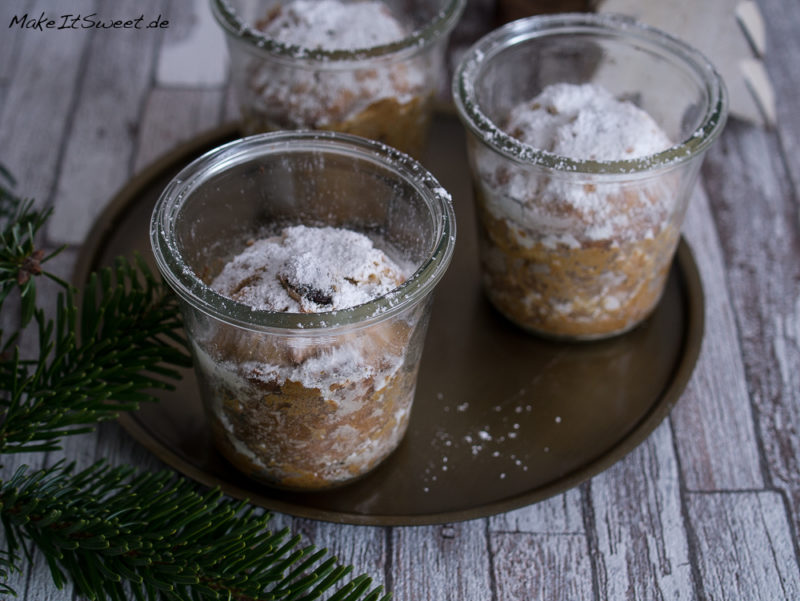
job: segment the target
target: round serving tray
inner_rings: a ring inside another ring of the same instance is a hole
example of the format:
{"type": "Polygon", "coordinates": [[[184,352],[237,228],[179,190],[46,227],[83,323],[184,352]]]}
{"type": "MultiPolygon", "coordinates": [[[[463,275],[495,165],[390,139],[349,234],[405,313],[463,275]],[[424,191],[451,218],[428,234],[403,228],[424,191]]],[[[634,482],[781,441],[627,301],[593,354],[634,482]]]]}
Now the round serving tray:
{"type": "MultiPolygon", "coordinates": [[[[423,162],[453,195],[458,224],[456,252],[448,272],[437,289],[418,382],[417,393],[408,434],[395,453],[366,478],[336,490],[301,494],[270,489],[240,474],[214,449],[205,423],[194,377],[189,369],[175,391],[160,393],[160,403],[144,405],[138,412],[121,415],[120,423],[133,437],[171,467],[205,485],[219,487],[227,494],[279,512],[334,522],[379,525],[421,525],[475,518],[515,509],[565,491],[611,466],[644,440],[667,415],[685,387],[696,362],[703,333],[704,305],[701,282],[689,247],[681,240],[664,296],[653,315],[635,330],[611,340],[587,343],[568,343],[543,340],[519,330],[493,310],[480,292],[471,185],[462,129],[454,115],[438,113],[423,162]]],[[[78,260],[74,281],[82,286],[91,271],[112,263],[114,257],[138,251],[153,265],[148,233],[150,212],[160,192],[175,173],[196,156],[237,136],[235,125],[228,125],[187,142],[132,179],[118,194],[98,220],[78,260]]]]}

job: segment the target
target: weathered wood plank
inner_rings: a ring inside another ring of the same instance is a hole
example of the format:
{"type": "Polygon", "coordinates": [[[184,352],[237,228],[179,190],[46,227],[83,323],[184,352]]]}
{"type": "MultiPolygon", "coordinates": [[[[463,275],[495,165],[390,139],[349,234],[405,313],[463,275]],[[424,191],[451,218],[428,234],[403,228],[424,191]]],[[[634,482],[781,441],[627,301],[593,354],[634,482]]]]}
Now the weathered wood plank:
{"type": "Polygon", "coordinates": [[[709,152],[704,169],[712,208],[719,229],[725,256],[728,286],[736,313],[750,393],[755,409],[755,417],[769,475],[768,484],[784,490],[791,501],[793,526],[800,529],[800,369],[800,240],[796,192],[789,182],[780,155],[779,143],[775,135],[733,121],[719,144],[709,152]]]}
{"type": "Polygon", "coordinates": [[[491,587],[486,520],[474,520],[467,522],[434,526],[393,528],[391,532],[391,578],[394,601],[417,601],[421,600],[458,601],[491,599],[491,587]]]}
{"type": "Polygon", "coordinates": [[[733,311],[726,287],[724,264],[715,225],[709,209],[707,196],[702,186],[697,186],[688,209],[683,231],[692,248],[702,279],[705,297],[705,330],[701,353],[692,378],[685,393],[672,411],[672,422],[675,428],[675,440],[681,461],[681,469],[686,487],[691,490],[731,490],[763,487],[759,452],[733,311]]]}
{"type": "Polygon", "coordinates": [[[732,493],[709,494],[691,493],[687,495],[688,514],[693,529],[703,598],[712,601],[734,599],[757,601],[800,598],[800,575],[789,523],[781,496],[774,492],[732,493]]]}
{"type": "Polygon", "coordinates": [[[489,518],[490,550],[497,601],[524,599],[569,599],[594,599],[592,568],[584,523],[581,489],[576,488],[536,504],[489,518]]]}
{"type": "MultiPolygon", "coordinates": [[[[82,61],[91,35],[83,32],[25,30],[21,35],[21,46],[16,56],[16,64],[0,117],[0,148],[4,149],[2,160],[24,188],[24,195],[35,198],[40,207],[50,203],[52,190],[59,169],[65,132],[68,128],[74,108],[74,100],[82,75],[82,61]]],[[[89,0],[78,0],[70,4],[70,11],[91,12],[95,3],[89,0]]]]}
{"type": "Polygon", "coordinates": [[[592,581],[592,568],[586,537],[582,535],[570,534],[549,535],[521,534],[503,534],[493,534],[491,538],[497,601],[541,600],[556,601],[590,600],[595,598],[592,581]]]}
{"type": "Polygon", "coordinates": [[[4,57],[0,64],[0,114],[16,69],[22,68],[19,61],[19,57],[25,33],[25,29],[10,25],[15,18],[19,19],[30,12],[32,5],[32,0],[23,1],[14,4],[6,3],[0,6],[0,27],[4,27],[3,34],[0,38],[0,57],[4,57]]]}
{"type": "Polygon", "coordinates": [[[223,32],[212,15],[210,2],[205,0],[187,0],[171,3],[167,14],[174,31],[165,39],[159,54],[156,72],[156,86],[170,86],[183,85],[192,87],[205,86],[219,89],[224,83],[227,76],[227,50],[223,32]]]}
{"type": "MultiPolygon", "coordinates": [[[[1,161],[11,170],[18,182],[18,194],[35,198],[39,207],[48,204],[59,166],[61,141],[69,122],[73,96],[80,78],[82,59],[88,37],[63,35],[27,30],[6,29],[0,39],[0,130],[0,146],[5,149],[1,161]]],[[[53,585],[49,570],[41,555],[35,552],[31,564],[23,559],[20,565],[22,572],[12,574],[7,581],[19,594],[23,601],[43,601],[72,598],[72,585],[59,592],[53,585]]],[[[45,464],[46,455],[41,452],[3,456],[2,478],[7,477],[24,464],[34,471],[45,464]]],[[[32,2],[4,4],[0,13],[2,27],[9,27],[12,12],[32,10],[32,2]]],[[[18,305],[10,300],[3,308],[2,329],[18,327],[18,305]]],[[[44,279],[38,279],[39,300],[51,306],[53,285],[44,279]]],[[[28,355],[35,350],[35,333],[30,329],[21,341],[22,352],[28,355]]],[[[61,273],[59,266],[69,263],[69,255],[63,255],[47,265],[48,269],[61,273]]],[[[70,6],[78,11],[93,7],[93,2],[78,0],[70,6]]]]}
{"type": "Polygon", "coordinates": [[[0,36],[0,55],[5,58],[0,64],[0,86],[5,84],[19,66],[17,53],[26,30],[18,25],[24,16],[32,14],[33,0],[19,0],[14,3],[4,3],[0,9],[0,25],[3,29],[3,36],[0,36]]]}
{"type": "Polygon", "coordinates": [[[134,173],[139,171],[169,150],[199,133],[219,125],[224,92],[220,89],[200,89],[162,88],[152,90],[148,96],[140,128],[138,145],[134,161],[134,173]]]}
{"type": "Polygon", "coordinates": [[[686,532],[684,528],[680,497],[678,468],[674,452],[670,425],[666,423],[660,426],[644,443],[618,464],[593,479],[589,485],[595,538],[598,599],[650,600],[655,599],[686,600],[696,598],[691,571],[686,532]]]}
{"type": "Polygon", "coordinates": [[[759,0],[758,4],[763,15],[768,39],[766,54],[766,66],[775,91],[778,125],[777,130],[783,155],[795,190],[800,188],[800,113],[797,109],[797,93],[800,88],[800,37],[796,34],[800,27],[800,4],[783,0],[759,0]]]}
{"type": "MultiPolygon", "coordinates": [[[[93,32],[86,71],[72,125],[69,132],[61,173],[56,190],[57,201],[54,218],[49,225],[48,235],[57,242],[82,243],[91,225],[106,203],[128,178],[133,154],[133,145],[144,99],[151,82],[156,47],[165,29],[100,30],[93,32]]],[[[147,0],[137,4],[136,12],[144,14],[146,19],[163,12],[162,0],[147,0]]],[[[124,13],[124,9],[118,6],[117,11],[124,13]]]]}
{"type": "Polygon", "coordinates": [[[489,529],[491,533],[501,532],[514,533],[549,534],[584,534],[585,530],[580,489],[576,488],[538,503],[520,509],[490,517],[489,522],[489,529]]]}

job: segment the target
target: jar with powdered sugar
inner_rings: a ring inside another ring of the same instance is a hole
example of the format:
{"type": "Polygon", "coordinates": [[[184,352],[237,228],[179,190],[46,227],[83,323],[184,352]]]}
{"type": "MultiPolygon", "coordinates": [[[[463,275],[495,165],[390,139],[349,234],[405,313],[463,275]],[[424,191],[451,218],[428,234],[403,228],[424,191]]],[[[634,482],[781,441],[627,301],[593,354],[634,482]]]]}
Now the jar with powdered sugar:
{"type": "Polygon", "coordinates": [[[377,140],[419,157],[424,146],[435,98],[446,75],[445,52],[448,37],[464,9],[465,0],[358,0],[211,0],[215,16],[225,32],[231,59],[231,80],[240,106],[243,132],[247,134],[283,129],[319,129],[345,132],[377,140]]]}
{"type": "Polygon", "coordinates": [[[727,114],[726,92],[722,80],[705,57],[679,40],[622,16],[575,14],[530,17],[509,24],[483,37],[466,53],[456,70],[452,91],[459,115],[468,131],[467,142],[478,216],[482,284],[489,299],[500,312],[524,329],[550,337],[569,339],[596,339],[624,333],[647,318],[660,300],[680,235],[680,229],[702,157],[723,129],[727,114]]]}
{"type": "Polygon", "coordinates": [[[400,443],[409,424],[433,289],[448,267],[455,243],[455,222],[450,196],[427,171],[407,155],[376,142],[334,132],[274,132],[238,140],[205,154],[179,173],[160,196],[151,221],[151,241],[159,270],[181,299],[183,316],[209,425],[217,448],[232,464],[251,477],[276,487],[311,491],[343,485],[374,470],[400,443]]]}

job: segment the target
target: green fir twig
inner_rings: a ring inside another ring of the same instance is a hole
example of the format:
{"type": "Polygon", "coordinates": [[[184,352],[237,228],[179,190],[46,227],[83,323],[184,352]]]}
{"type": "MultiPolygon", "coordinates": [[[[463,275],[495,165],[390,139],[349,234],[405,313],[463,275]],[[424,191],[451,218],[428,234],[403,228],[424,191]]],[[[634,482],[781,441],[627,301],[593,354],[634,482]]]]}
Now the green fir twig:
{"type": "MultiPolygon", "coordinates": [[[[36,275],[43,275],[55,281],[63,287],[68,287],[65,282],[53,274],[44,270],[42,266],[60,252],[64,247],[48,254],[44,250],[35,248],[35,237],[51,214],[51,210],[37,210],[32,199],[25,199],[17,195],[13,190],[15,182],[9,171],[0,164],[0,222],[3,226],[0,232],[0,307],[14,289],[18,287],[21,307],[21,328],[25,327],[34,315],[36,302],[36,275]]],[[[4,348],[13,343],[6,342],[4,348]]]]}
{"type": "MultiPolygon", "coordinates": [[[[256,512],[250,505],[225,500],[217,490],[199,493],[192,484],[167,472],[136,474],[132,468],[97,465],[76,473],[72,466],[61,465],[31,473],[23,467],[0,486],[0,504],[9,542],[8,554],[18,556],[22,539],[32,540],[45,555],[58,588],[72,580],[78,593],[92,599],[128,600],[167,599],[183,600],[233,598],[241,601],[275,599],[312,600],[345,578],[351,571],[312,546],[300,547],[300,538],[284,530],[274,533],[267,530],[268,514],[256,512]]],[[[339,594],[359,593],[358,599],[378,599],[380,590],[366,594],[371,586],[367,579],[359,577],[344,584],[339,594]]]]}
{"type": "Polygon", "coordinates": [[[116,418],[119,412],[138,409],[139,403],[154,400],[150,389],[172,388],[170,381],[180,378],[175,367],[187,367],[191,364],[185,341],[179,333],[181,324],[175,298],[156,279],[140,258],[135,265],[120,257],[113,270],[108,268],[92,276],[84,291],[80,307],[70,286],[58,298],[55,320],[46,320],[42,310],[35,310],[35,320],[39,336],[39,355],[35,361],[23,363],[17,351],[0,365],[0,386],[10,394],[0,402],[6,417],[0,425],[0,453],[50,451],[59,448],[61,437],[93,430],[97,423],[116,418]]]}

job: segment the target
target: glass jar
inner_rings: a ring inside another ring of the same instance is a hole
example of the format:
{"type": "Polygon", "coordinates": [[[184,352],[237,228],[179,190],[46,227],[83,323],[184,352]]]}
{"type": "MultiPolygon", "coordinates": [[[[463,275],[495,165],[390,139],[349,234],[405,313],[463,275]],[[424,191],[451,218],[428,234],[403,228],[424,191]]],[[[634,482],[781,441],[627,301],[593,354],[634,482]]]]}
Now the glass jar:
{"type": "Polygon", "coordinates": [[[703,155],[723,129],[727,114],[727,97],[722,79],[703,56],[674,37],[621,16],[576,13],[533,17],[512,22],[480,39],[463,57],[453,78],[453,93],[458,113],[468,132],[468,150],[478,214],[482,284],[489,299],[500,312],[526,330],[550,337],[569,339],[597,339],[626,332],[644,320],[659,302],[672,261],[688,201],[703,155]],[[548,86],[557,84],[593,84],[645,111],[673,144],[654,154],[619,160],[576,159],[531,146],[504,130],[511,109],[536,97],[548,86]]]}
{"type": "Polygon", "coordinates": [[[274,132],[233,141],[202,156],[178,173],[160,196],[151,219],[150,239],[159,270],[180,298],[187,336],[190,342],[204,406],[216,446],[232,464],[251,477],[277,487],[299,490],[323,489],[344,484],[371,471],[399,445],[408,425],[433,291],[449,264],[455,243],[455,220],[449,195],[428,172],[408,156],[376,142],[333,132],[274,132]],[[258,310],[217,293],[207,283],[255,237],[266,237],[288,225],[331,226],[365,234],[396,263],[406,266],[409,277],[390,293],[353,307],[320,313],[289,313],[258,310]]]}
{"type": "Polygon", "coordinates": [[[363,48],[302,47],[283,42],[264,33],[269,17],[292,2],[285,0],[212,0],[213,11],[226,36],[230,53],[231,81],[239,102],[243,133],[248,134],[283,129],[323,129],[349,133],[378,140],[419,158],[423,149],[433,109],[433,102],[446,75],[445,51],[449,35],[463,11],[466,0],[382,0],[406,32],[403,37],[389,43],[363,48]]]}

